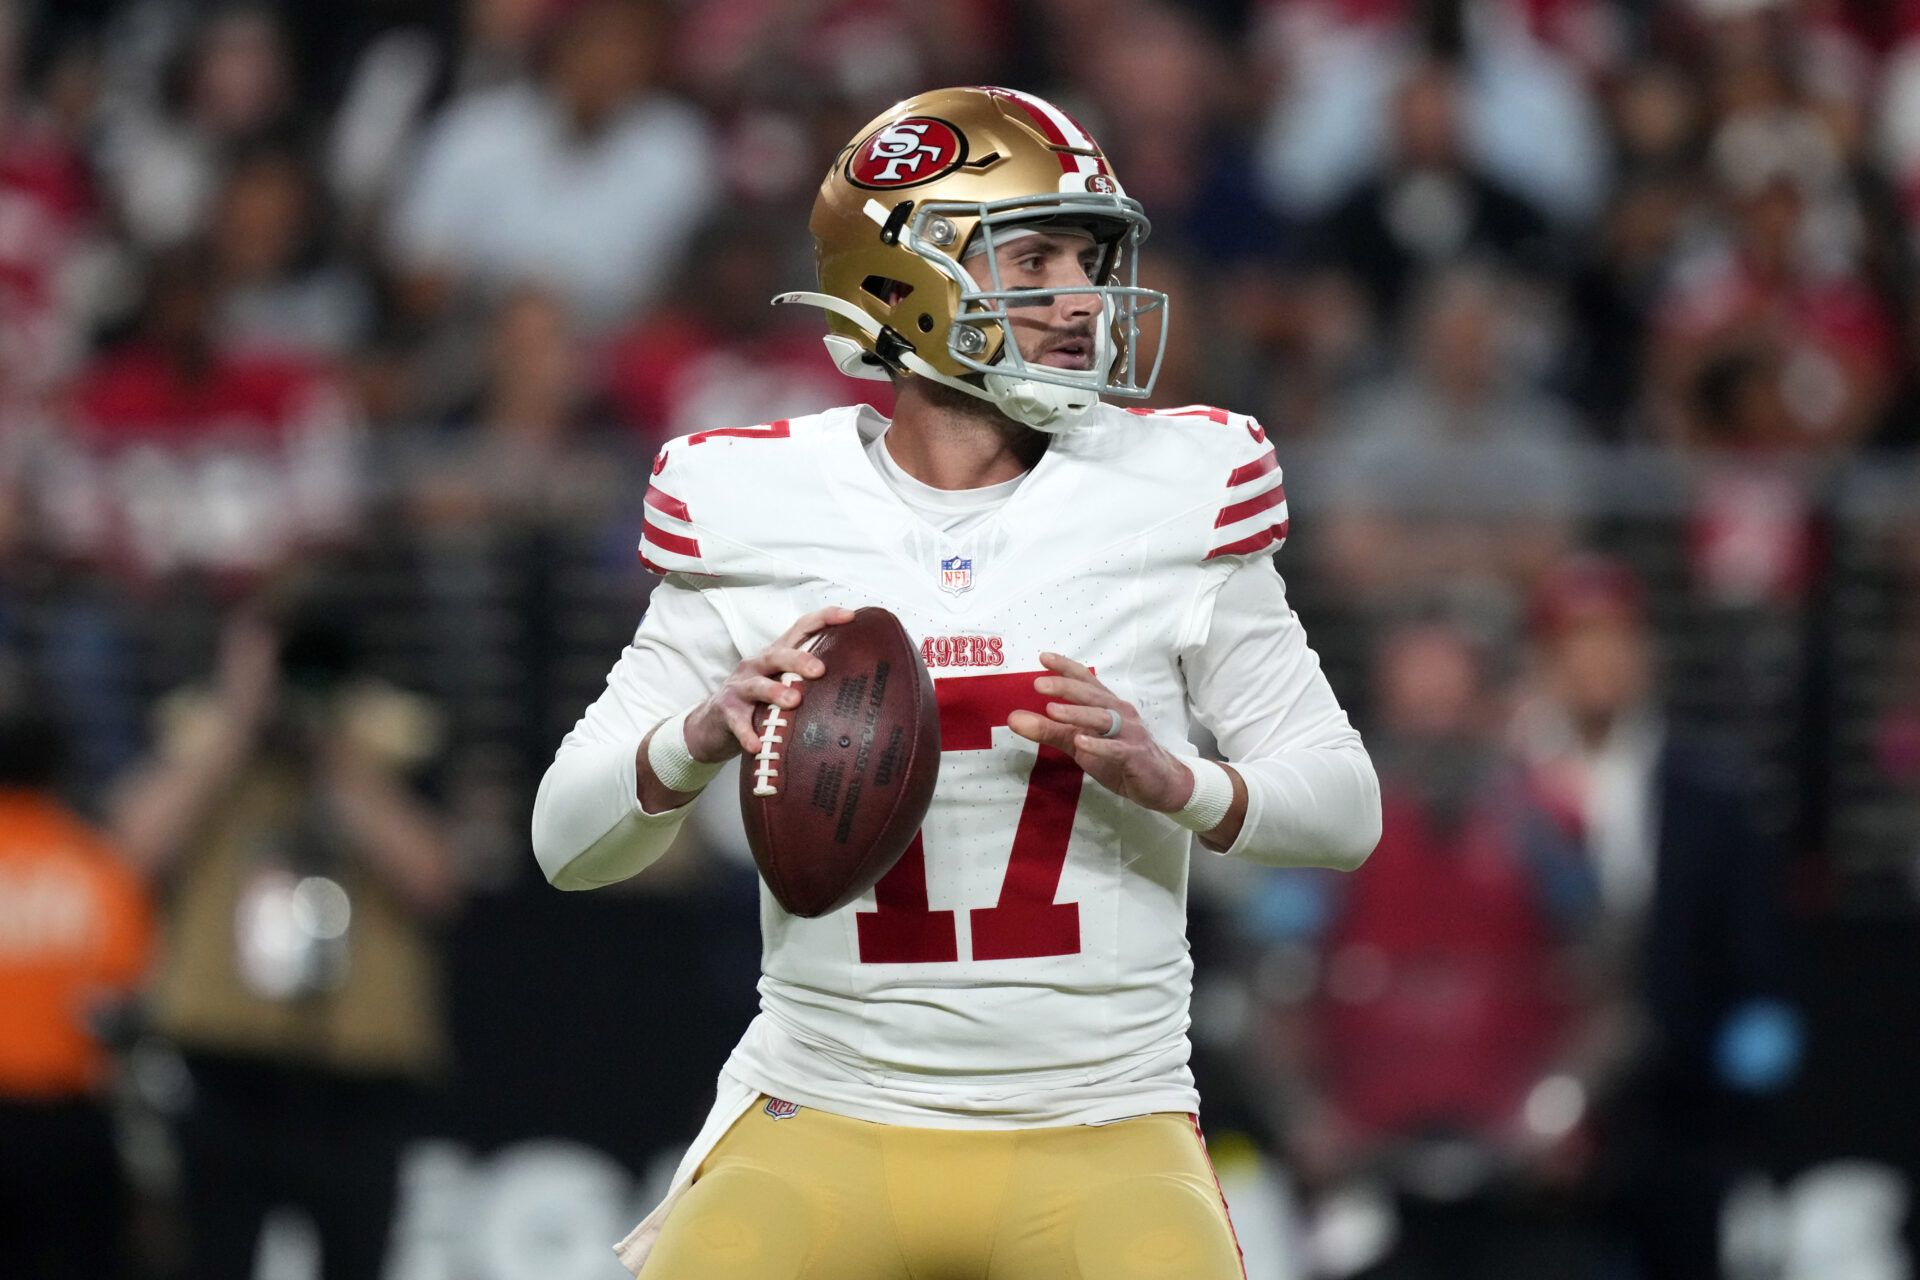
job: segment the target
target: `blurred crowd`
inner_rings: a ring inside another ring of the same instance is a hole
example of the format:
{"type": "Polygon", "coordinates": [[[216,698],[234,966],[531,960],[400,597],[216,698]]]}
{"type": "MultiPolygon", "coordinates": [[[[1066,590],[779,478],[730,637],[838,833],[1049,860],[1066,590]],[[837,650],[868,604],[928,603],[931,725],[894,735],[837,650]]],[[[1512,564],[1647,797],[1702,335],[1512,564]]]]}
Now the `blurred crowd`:
{"type": "MultiPolygon", "coordinates": [[[[1920,2],[1895,0],[647,0],[0,0],[0,720],[0,1273],[69,1276],[84,1238],[90,1275],[246,1277],[273,1204],[305,1206],[331,1277],[376,1275],[423,1086],[446,1082],[464,1033],[442,998],[463,904],[527,889],[530,786],[644,606],[633,555],[645,463],[667,438],[891,394],[833,371],[812,316],[767,300],[812,281],[807,209],[835,151],[887,103],[937,84],[1004,83],[1049,96],[1087,124],[1154,221],[1141,281],[1169,292],[1172,331],[1154,404],[1217,403],[1258,416],[1278,442],[1298,520],[1281,568],[1386,781],[1387,842],[1352,880],[1210,868],[1196,886],[1197,1043],[1215,1125],[1291,1172],[1299,1220],[1262,1264],[1275,1276],[1711,1276],[1722,1205],[1804,1055],[1787,942],[1789,866],[1838,861],[1836,814],[1920,784],[1920,451],[1920,2]],[[134,1112],[163,1122],[145,1145],[109,1131],[106,1044],[118,1048],[134,1112]],[[132,1184],[165,1222],[130,1213],[118,1150],[134,1150],[132,1184]]],[[[720,821],[650,883],[751,909],[735,836],[720,821]]],[[[1869,887],[1912,901],[1920,876],[1899,863],[1869,887]]],[[[704,1086],[708,1063],[644,1066],[704,1086]]]]}

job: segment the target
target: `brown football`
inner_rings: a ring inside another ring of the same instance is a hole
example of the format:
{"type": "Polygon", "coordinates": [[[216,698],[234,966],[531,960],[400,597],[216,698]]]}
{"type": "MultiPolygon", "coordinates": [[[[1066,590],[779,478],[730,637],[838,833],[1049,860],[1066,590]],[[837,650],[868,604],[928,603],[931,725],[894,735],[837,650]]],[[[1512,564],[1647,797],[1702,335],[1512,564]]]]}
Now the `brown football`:
{"type": "Polygon", "coordinates": [[[922,825],[936,786],[940,754],[940,729],[933,685],[918,650],[896,618],[884,608],[857,609],[853,620],[821,631],[809,647],[826,667],[825,676],[803,683],[804,699],[796,709],[761,706],[754,720],[763,750],[742,760],[740,798],[749,842],[761,875],[784,910],[801,917],[817,917],[839,909],[872,888],[895,864],[922,825]]]}

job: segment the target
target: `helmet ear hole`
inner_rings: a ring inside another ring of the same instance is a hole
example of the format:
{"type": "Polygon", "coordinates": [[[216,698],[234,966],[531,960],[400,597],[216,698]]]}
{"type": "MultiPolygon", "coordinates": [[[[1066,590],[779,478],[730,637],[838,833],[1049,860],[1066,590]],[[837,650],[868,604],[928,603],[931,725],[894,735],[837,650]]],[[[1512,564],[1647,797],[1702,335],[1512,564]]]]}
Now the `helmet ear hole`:
{"type": "Polygon", "coordinates": [[[934,327],[934,319],[930,314],[922,313],[917,320],[917,325],[920,331],[924,333],[930,333],[934,327]]]}
{"type": "Polygon", "coordinates": [[[861,280],[861,289],[885,305],[891,307],[896,305],[912,294],[913,285],[899,280],[877,275],[870,275],[861,280]]]}

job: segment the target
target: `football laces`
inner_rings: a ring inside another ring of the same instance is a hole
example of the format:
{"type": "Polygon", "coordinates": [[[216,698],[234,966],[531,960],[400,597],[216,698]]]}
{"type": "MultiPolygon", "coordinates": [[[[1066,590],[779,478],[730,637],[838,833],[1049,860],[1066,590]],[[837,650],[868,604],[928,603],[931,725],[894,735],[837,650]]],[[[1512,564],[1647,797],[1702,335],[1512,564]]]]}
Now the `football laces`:
{"type": "MultiPolygon", "coordinates": [[[[759,798],[779,795],[777,783],[781,752],[776,748],[784,739],[777,731],[790,725],[792,721],[782,716],[783,708],[776,704],[769,704],[769,715],[761,731],[762,745],[755,757],[755,784],[752,794],[759,798]]],[[[799,682],[804,678],[793,672],[786,672],[781,678],[781,684],[790,686],[799,682]]]]}

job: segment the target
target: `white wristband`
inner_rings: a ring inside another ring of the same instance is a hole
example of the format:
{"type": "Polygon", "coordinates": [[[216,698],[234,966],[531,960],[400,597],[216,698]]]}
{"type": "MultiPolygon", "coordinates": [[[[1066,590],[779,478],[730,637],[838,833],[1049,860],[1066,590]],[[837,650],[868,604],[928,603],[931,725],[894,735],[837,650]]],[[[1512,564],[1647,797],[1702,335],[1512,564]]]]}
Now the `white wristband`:
{"type": "Polygon", "coordinates": [[[1184,807],[1168,815],[1179,825],[1191,831],[1204,834],[1219,826],[1231,808],[1233,793],[1232,777],[1220,763],[1195,756],[1176,757],[1190,769],[1194,780],[1193,792],[1184,807]]]}
{"type": "Polygon", "coordinates": [[[654,777],[666,789],[677,792],[696,792],[702,789],[722,767],[722,763],[705,763],[695,760],[689,752],[684,734],[687,712],[681,712],[662,722],[653,732],[648,744],[647,759],[654,777]]]}

